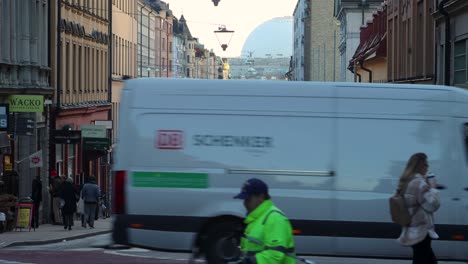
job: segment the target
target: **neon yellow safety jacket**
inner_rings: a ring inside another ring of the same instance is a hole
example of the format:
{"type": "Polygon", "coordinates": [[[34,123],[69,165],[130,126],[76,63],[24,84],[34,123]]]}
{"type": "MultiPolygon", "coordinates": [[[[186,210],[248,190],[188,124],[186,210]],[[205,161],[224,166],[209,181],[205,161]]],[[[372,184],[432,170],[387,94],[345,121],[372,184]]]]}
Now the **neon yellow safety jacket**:
{"type": "Polygon", "coordinates": [[[293,233],[292,227],[287,217],[275,206],[271,200],[266,200],[246,217],[244,222],[247,226],[244,233],[244,236],[241,240],[241,250],[246,256],[252,258],[257,264],[293,264],[297,261],[291,256],[295,256],[293,233]]]}

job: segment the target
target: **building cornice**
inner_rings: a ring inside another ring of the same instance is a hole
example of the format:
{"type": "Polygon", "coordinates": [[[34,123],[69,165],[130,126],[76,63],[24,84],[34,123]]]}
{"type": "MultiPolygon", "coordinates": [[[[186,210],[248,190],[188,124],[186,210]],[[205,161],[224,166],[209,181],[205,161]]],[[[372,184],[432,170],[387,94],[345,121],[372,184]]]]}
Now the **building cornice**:
{"type": "MultiPolygon", "coordinates": [[[[464,11],[468,9],[468,1],[464,0],[454,0],[452,1],[447,3],[444,7],[444,8],[449,14],[453,14],[459,12],[465,12],[467,11],[464,11]]],[[[437,9],[432,14],[433,18],[436,20],[442,19],[444,17],[439,11],[437,6],[437,9]]]]}
{"type": "Polygon", "coordinates": [[[13,95],[11,94],[19,95],[53,95],[55,90],[51,87],[34,87],[14,86],[4,86],[0,85],[0,95],[13,95]]]}

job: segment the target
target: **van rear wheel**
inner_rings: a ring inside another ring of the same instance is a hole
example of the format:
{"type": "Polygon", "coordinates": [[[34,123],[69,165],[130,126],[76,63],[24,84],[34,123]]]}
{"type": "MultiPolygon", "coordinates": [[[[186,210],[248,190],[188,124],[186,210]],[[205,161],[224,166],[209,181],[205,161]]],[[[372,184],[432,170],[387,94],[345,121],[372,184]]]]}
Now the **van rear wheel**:
{"type": "Polygon", "coordinates": [[[225,264],[230,261],[234,261],[240,258],[240,250],[239,246],[242,227],[242,223],[234,221],[230,221],[228,222],[222,222],[214,224],[208,231],[205,246],[205,254],[206,260],[208,264],[225,264]]]}

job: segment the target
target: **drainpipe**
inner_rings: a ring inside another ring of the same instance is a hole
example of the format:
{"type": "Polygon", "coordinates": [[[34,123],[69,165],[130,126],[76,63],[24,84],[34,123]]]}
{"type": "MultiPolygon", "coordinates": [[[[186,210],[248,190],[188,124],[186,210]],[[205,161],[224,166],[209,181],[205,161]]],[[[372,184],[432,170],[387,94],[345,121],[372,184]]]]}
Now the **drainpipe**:
{"type": "MultiPolygon", "coordinates": [[[[140,66],[139,64],[140,72],[140,76],[137,77],[143,77],[143,71],[142,66],[143,62],[142,59],[142,42],[141,40],[139,44],[140,56],[140,66]]],[[[140,35],[140,39],[142,39],[142,11],[145,6],[142,2],[142,6],[140,8],[140,29],[139,33],[140,35]]],[[[150,26],[149,24],[148,26],[150,26]]],[[[138,36],[137,37],[138,39],[138,36]]]]}
{"type": "Polygon", "coordinates": [[[361,69],[369,73],[369,83],[372,83],[372,71],[369,69],[364,67],[364,61],[361,61],[360,63],[361,69]]]}
{"type": "Polygon", "coordinates": [[[448,86],[450,85],[450,72],[451,64],[450,66],[451,47],[450,38],[451,40],[450,22],[450,18],[449,13],[444,9],[444,5],[450,0],[443,0],[439,3],[438,8],[441,14],[444,15],[445,19],[445,60],[444,64],[445,68],[444,79],[444,84],[448,86]]]}
{"type": "MultiPolygon", "coordinates": [[[[56,73],[55,96],[56,96],[55,103],[55,108],[52,104],[49,108],[50,109],[49,140],[49,178],[52,170],[56,170],[56,146],[54,140],[54,132],[56,129],[56,121],[58,116],[60,112],[61,102],[62,86],[61,88],[62,76],[62,61],[61,50],[62,46],[61,39],[61,22],[62,18],[61,7],[62,1],[58,0],[56,5],[57,13],[57,21],[51,20],[50,19],[50,23],[56,23],[56,40],[56,73]]],[[[51,2],[50,6],[53,4],[51,2]]],[[[52,10],[48,11],[51,12],[52,10]]]]}
{"type": "Polygon", "coordinates": [[[357,74],[357,67],[356,63],[354,64],[352,69],[348,69],[354,74],[354,82],[361,82],[362,80],[361,76],[358,72],[357,74]]]}

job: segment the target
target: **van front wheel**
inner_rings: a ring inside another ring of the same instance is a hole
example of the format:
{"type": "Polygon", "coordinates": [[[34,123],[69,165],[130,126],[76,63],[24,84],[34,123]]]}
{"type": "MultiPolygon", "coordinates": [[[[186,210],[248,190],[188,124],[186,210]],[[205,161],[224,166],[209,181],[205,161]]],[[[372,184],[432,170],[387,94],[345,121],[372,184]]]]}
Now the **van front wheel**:
{"type": "Polygon", "coordinates": [[[230,221],[228,222],[222,222],[214,224],[212,228],[209,229],[205,243],[205,254],[206,260],[208,264],[225,264],[231,261],[237,260],[240,256],[240,251],[239,247],[240,239],[242,229],[242,225],[240,222],[230,221]]]}

